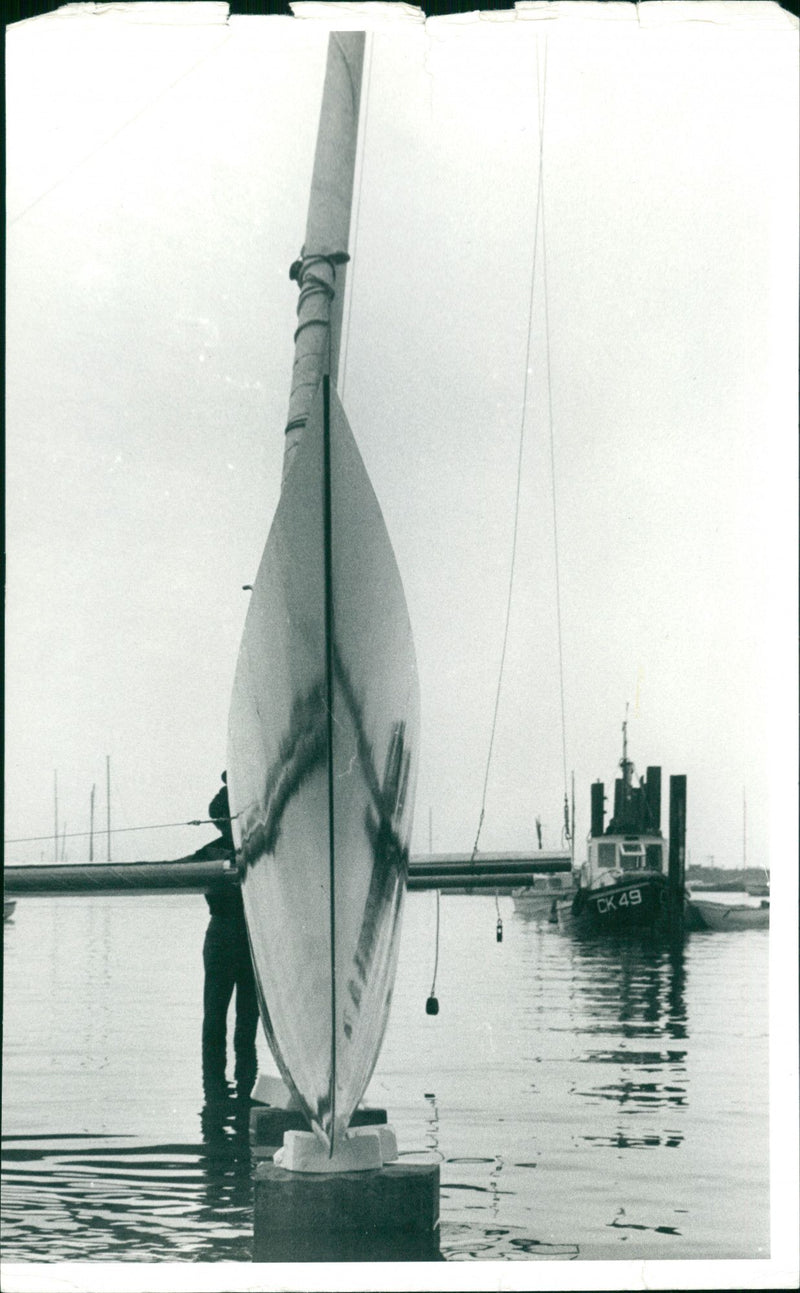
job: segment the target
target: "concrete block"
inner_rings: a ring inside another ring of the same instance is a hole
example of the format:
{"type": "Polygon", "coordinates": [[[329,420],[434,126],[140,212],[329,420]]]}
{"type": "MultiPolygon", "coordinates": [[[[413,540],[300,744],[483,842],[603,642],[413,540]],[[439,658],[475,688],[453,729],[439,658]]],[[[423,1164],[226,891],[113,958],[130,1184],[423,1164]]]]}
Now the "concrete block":
{"type": "Polygon", "coordinates": [[[377,1170],[323,1174],[289,1172],[271,1162],[262,1162],[256,1167],[254,1195],[254,1236],[253,1261],[418,1261],[439,1259],[439,1164],[391,1163],[377,1170]]]}

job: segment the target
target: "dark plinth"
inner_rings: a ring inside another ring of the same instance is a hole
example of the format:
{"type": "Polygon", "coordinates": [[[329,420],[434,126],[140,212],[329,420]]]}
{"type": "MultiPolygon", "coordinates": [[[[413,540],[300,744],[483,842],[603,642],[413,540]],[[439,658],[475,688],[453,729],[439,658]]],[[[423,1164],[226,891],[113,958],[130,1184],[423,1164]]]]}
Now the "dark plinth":
{"type": "MultiPolygon", "coordinates": [[[[303,1112],[270,1106],[255,1106],[250,1113],[250,1141],[254,1156],[258,1158],[273,1154],[283,1143],[285,1132],[292,1130],[309,1130],[308,1122],[303,1112]]],[[[349,1124],[354,1127],[386,1124],[387,1117],[385,1109],[365,1108],[356,1109],[349,1124]]]]}
{"type": "Polygon", "coordinates": [[[254,1198],[254,1262],[417,1261],[439,1260],[439,1164],[389,1164],[378,1170],[325,1174],[291,1172],[264,1161],[256,1168],[254,1198]]]}

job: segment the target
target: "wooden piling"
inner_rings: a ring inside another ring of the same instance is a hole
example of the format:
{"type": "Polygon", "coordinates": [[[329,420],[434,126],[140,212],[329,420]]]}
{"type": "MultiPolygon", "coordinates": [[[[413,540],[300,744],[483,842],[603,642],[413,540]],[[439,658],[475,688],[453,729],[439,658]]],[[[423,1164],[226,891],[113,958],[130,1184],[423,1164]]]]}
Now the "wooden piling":
{"type": "Polygon", "coordinates": [[[377,1170],[335,1173],[304,1173],[288,1171],[269,1161],[261,1161],[255,1170],[253,1261],[266,1262],[420,1261],[439,1259],[439,1164],[390,1163],[377,1170]]]}

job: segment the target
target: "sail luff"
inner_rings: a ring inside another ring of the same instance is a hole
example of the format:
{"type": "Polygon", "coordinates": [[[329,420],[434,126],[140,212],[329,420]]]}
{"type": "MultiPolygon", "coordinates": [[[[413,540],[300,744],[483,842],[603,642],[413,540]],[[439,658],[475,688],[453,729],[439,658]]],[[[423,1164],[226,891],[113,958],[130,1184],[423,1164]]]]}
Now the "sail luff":
{"type": "Polygon", "coordinates": [[[336,384],[355,167],[365,33],[348,31],[329,34],[327,61],[304,244],[299,257],[290,271],[300,290],[293,371],[286,432],[283,472],[284,480],[300,441],[314,396],[324,373],[336,384]]]}

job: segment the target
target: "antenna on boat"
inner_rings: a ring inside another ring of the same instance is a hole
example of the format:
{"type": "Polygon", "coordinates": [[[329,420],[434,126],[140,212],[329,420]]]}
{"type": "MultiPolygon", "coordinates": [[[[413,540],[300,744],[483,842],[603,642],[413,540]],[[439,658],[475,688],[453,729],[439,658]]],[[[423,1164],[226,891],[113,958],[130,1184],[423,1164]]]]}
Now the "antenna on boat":
{"type": "Polygon", "coordinates": [[[58,821],[58,793],[57,770],[54,773],[54,861],[58,863],[58,842],[59,838],[58,821]]]}

